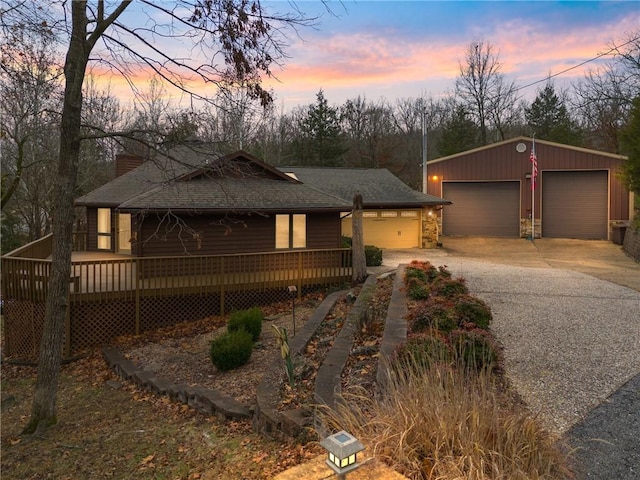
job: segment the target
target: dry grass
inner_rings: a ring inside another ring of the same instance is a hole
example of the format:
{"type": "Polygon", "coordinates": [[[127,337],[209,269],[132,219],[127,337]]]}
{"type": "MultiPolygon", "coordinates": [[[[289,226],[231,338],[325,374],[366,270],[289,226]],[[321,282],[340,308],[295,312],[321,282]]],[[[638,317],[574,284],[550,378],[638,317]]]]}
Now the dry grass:
{"type": "Polygon", "coordinates": [[[472,372],[439,363],[426,368],[408,357],[391,377],[386,396],[375,400],[365,392],[344,399],[350,406],[326,413],[326,424],[350,431],[373,450],[372,455],[384,461],[409,478],[446,480],[461,479],[477,480],[494,479],[560,479],[571,478],[566,458],[553,437],[525,412],[506,401],[495,384],[495,377],[488,371],[472,372]]]}

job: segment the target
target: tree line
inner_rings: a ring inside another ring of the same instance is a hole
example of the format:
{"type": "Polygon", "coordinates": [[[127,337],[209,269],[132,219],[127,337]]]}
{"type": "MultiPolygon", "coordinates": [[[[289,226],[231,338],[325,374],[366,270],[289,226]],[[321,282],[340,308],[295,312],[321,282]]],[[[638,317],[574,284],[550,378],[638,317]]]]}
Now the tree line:
{"type": "MultiPolygon", "coordinates": [[[[153,77],[129,106],[124,107],[116,96],[89,75],[83,90],[82,128],[89,137],[81,143],[77,197],[114,178],[114,156],[119,150],[144,155],[150,145],[172,145],[194,137],[213,144],[222,153],[243,149],[275,165],[294,165],[387,168],[413,188],[421,187],[422,131],[423,121],[427,129],[427,159],[434,159],[521,135],[618,154],[632,150],[623,132],[632,126],[633,103],[640,93],[640,31],[628,34],[618,46],[610,46],[610,61],[604,66],[593,70],[564,90],[557,89],[552,77],[544,80],[530,104],[521,95],[522,88],[503,74],[499,53],[491,43],[483,40],[471,42],[461,58],[453,92],[444,96],[371,100],[362,95],[335,106],[320,88],[314,104],[302,105],[287,112],[278,109],[276,100],[265,105],[262,98],[250,95],[245,86],[224,89],[203,107],[176,108],[161,77],[153,77]],[[127,132],[114,137],[113,132],[127,132]]],[[[0,47],[3,67],[0,84],[2,98],[1,131],[3,252],[51,232],[51,201],[63,91],[60,61],[55,51],[53,34],[47,29],[14,28],[0,47]],[[19,44],[21,62],[12,62],[19,44]]]]}

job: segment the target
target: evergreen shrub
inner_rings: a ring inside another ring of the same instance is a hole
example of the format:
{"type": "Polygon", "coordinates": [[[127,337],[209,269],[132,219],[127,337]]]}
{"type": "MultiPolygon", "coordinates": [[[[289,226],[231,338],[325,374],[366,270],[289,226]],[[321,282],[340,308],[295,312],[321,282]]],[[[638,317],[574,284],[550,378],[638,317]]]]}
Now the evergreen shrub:
{"type": "Polygon", "coordinates": [[[486,330],[488,329],[492,318],[492,314],[490,308],[485,302],[478,298],[467,294],[459,295],[454,299],[454,306],[458,319],[460,325],[471,323],[480,328],[486,330]]]}
{"type": "Polygon", "coordinates": [[[474,329],[470,330],[454,330],[449,335],[449,342],[457,359],[462,362],[465,367],[472,370],[480,370],[496,366],[499,358],[499,347],[488,331],[480,329],[474,329]]]}
{"type": "Polygon", "coordinates": [[[232,332],[226,332],[213,340],[210,346],[210,357],[213,364],[216,368],[222,371],[228,371],[239,367],[247,363],[251,356],[253,347],[252,335],[243,329],[240,329],[232,332]]]}
{"type": "Polygon", "coordinates": [[[383,254],[382,249],[372,245],[365,245],[365,250],[366,266],[378,266],[382,265],[383,258],[383,254]]]}
{"type": "Polygon", "coordinates": [[[449,298],[462,294],[468,294],[469,292],[466,282],[463,278],[454,279],[446,276],[439,276],[432,282],[431,289],[431,294],[449,298]]]}
{"type": "Polygon", "coordinates": [[[227,326],[227,331],[232,332],[242,329],[251,334],[253,342],[257,341],[261,333],[264,316],[260,308],[256,307],[246,310],[236,311],[231,314],[227,326]]]}
{"type": "Polygon", "coordinates": [[[437,363],[451,363],[452,359],[452,354],[448,344],[432,332],[414,334],[408,337],[407,342],[398,348],[395,355],[397,362],[393,362],[401,369],[406,365],[412,365],[417,366],[426,371],[433,365],[437,363]]]}
{"type": "Polygon", "coordinates": [[[431,297],[429,300],[422,302],[415,307],[409,316],[410,326],[412,332],[424,332],[430,330],[438,330],[447,333],[459,327],[457,317],[453,303],[444,298],[438,297],[431,297]]]}

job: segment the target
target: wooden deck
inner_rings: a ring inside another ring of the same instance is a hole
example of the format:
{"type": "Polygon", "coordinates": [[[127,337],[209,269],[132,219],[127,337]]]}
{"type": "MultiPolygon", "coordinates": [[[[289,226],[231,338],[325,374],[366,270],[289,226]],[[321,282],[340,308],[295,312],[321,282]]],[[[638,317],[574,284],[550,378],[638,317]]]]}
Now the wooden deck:
{"type": "MultiPolygon", "coordinates": [[[[288,287],[295,286],[298,296],[310,288],[326,288],[352,281],[351,252],[348,248],[319,250],[292,250],[254,254],[209,256],[161,257],[140,258],[105,252],[74,252],[72,257],[66,355],[70,354],[82,346],[102,343],[118,335],[131,334],[181,321],[194,320],[209,315],[224,314],[227,309],[242,308],[247,304],[291,298],[288,287]]],[[[7,353],[31,356],[38,346],[52,263],[41,244],[32,249],[22,248],[17,255],[2,256],[2,285],[7,353]],[[30,252],[38,255],[30,258],[30,252]]]]}

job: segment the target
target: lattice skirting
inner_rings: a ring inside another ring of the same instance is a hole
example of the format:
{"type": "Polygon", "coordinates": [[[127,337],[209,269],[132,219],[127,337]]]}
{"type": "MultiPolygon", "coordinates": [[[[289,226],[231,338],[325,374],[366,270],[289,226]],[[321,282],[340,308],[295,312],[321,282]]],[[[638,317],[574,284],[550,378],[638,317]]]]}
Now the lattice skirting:
{"type": "MultiPolygon", "coordinates": [[[[69,338],[65,338],[63,357],[68,358],[76,356],[86,349],[107,344],[114,338],[125,335],[131,335],[184,322],[197,320],[227,312],[273,303],[291,298],[288,291],[278,290],[249,290],[238,292],[228,292],[222,298],[220,294],[198,294],[168,297],[164,296],[152,296],[140,298],[138,306],[135,299],[112,299],[96,301],[71,302],[69,314],[65,331],[69,333],[69,338]]],[[[25,301],[14,300],[4,305],[5,331],[4,355],[12,360],[32,362],[37,361],[44,316],[45,303],[36,303],[25,301]]],[[[304,291],[318,290],[318,286],[305,286],[304,291]]]]}

